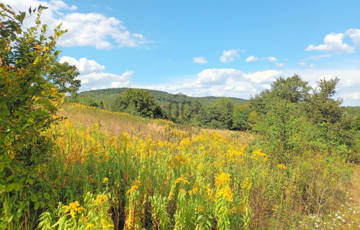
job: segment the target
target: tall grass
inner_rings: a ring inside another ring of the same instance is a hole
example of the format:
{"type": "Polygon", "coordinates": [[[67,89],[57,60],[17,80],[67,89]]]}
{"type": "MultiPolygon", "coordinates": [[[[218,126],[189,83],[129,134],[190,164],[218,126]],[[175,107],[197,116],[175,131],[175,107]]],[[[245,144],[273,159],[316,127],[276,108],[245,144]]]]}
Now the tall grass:
{"type": "MultiPolygon", "coordinates": [[[[106,217],[112,220],[113,228],[106,220],[102,226],[100,221],[97,229],[108,227],[116,229],[272,229],[296,229],[305,216],[326,214],[337,208],[345,199],[344,184],[349,183],[351,171],[344,161],[336,157],[328,157],[320,153],[305,153],[296,157],[291,165],[277,164],[277,160],[265,153],[254,144],[244,144],[243,135],[230,135],[179,127],[163,121],[149,121],[138,118],[128,117],[129,122],[111,133],[102,130],[108,121],[105,117],[109,116],[114,119],[114,115],[102,110],[102,128],[97,121],[92,127],[72,123],[68,120],[51,129],[47,135],[53,136],[57,147],[46,172],[53,187],[53,199],[66,204],[78,201],[80,206],[70,216],[70,209],[59,207],[43,214],[41,223],[49,227],[61,219],[77,225],[77,229],[88,229],[94,227],[94,220],[90,219],[84,222],[84,218],[93,208],[88,204],[90,194],[106,194],[106,217]],[[139,126],[137,133],[132,127],[139,126]]],[[[73,106],[66,109],[85,110],[84,117],[89,116],[89,108],[73,106]]]]}

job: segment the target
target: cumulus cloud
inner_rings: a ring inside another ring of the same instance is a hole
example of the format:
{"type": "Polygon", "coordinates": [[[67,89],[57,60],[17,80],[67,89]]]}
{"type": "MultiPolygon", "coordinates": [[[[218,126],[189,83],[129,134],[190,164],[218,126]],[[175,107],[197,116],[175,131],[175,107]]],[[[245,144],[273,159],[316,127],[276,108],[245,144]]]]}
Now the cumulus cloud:
{"type": "Polygon", "coordinates": [[[346,31],[346,33],[352,40],[355,45],[360,46],[360,29],[350,29],[346,31]]]}
{"type": "Polygon", "coordinates": [[[275,80],[277,76],[278,77],[280,76],[281,72],[276,70],[268,70],[264,71],[260,71],[252,73],[251,73],[244,75],[246,79],[247,78],[250,79],[252,82],[257,83],[269,82],[275,80]]]}
{"type": "Polygon", "coordinates": [[[203,57],[194,57],[193,60],[194,63],[201,64],[206,64],[209,62],[203,57]]]}
{"type": "Polygon", "coordinates": [[[220,58],[220,61],[224,63],[232,62],[236,60],[235,59],[239,57],[238,50],[234,49],[229,49],[231,50],[223,50],[222,55],[220,58]]]}
{"type": "Polygon", "coordinates": [[[248,56],[250,57],[246,58],[246,62],[254,62],[259,60],[259,58],[254,56],[248,56]]]}
{"type": "Polygon", "coordinates": [[[85,58],[84,57],[77,60],[75,58],[66,56],[62,56],[64,57],[61,57],[59,62],[62,63],[66,62],[72,65],[75,65],[81,74],[88,74],[94,72],[99,72],[104,70],[106,66],[98,64],[96,61],[85,58]]]}
{"type": "Polygon", "coordinates": [[[78,60],[72,57],[64,56],[60,58],[61,63],[67,62],[68,63],[76,66],[80,73],[77,79],[81,80],[81,86],[80,90],[83,91],[96,89],[109,88],[128,87],[130,84],[132,75],[134,74],[134,71],[126,71],[122,74],[118,74],[108,73],[104,72],[105,66],[98,63],[94,60],[90,60],[84,57],[78,60]]]}
{"type": "Polygon", "coordinates": [[[324,44],[316,45],[310,45],[304,50],[309,51],[324,51],[331,52],[346,53],[350,53],[354,52],[354,47],[351,46],[345,43],[344,42],[344,34],[340,33],[332,33],[327,35],[326,35],[324,39],[324,44]]]}
{"type": "Polygon", "coordinates": [[[277,58],[270,56],[266,58],[271,62],[276,62],[277,60],[277,58]]]}
{"type": "Polygon", "coordinates": [[[40,5],[48,7],[48,9],[43,11],[42,22],[48,24],[51,31],[62,22],[62,29],[68,29],[68,32],[66,33],[59,39],[58,44],[65,47],[78,46],[93,46],[99,49],[109,49],[115,47],[140,47],[147,43],[147,41],[143,35],[139,33],[132,33],[124,26],[123,22],[113,17],[107,17],[99,13],[84,13],[74,12],[78,8],[74,5],[67,5],[64,1],[60,0],[42,1],[44,0],[29,0],[25,1],[21,0],[3,0],[3,3],[11,5],[14,10],[26,11],[30,6],[34,8],[40,5]]]}
{"type": "Polygon", "coordinates": [[[272,79],[280,74],[280,72],[271,70],[255,72],[256,73],[246,73],[239,69],[227,68],[210,68],[202,71],[192,78],[189,78],[181,82],[165,84],[141,86],[138,87],[162,90],[172,93],[177,93],[181,92],[193,96],[228,96],[244,98],[248,98],[260,92],[268,87],[272,79]]]}

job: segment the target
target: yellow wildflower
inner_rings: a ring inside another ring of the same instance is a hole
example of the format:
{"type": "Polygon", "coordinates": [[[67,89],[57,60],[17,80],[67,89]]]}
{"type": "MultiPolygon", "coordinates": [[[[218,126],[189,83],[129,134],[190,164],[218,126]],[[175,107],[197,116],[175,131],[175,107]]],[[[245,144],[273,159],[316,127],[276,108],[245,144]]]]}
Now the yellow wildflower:
{"type": "Polygon", "coordinates": [[[103,178],[103,183],[107,183],[109,179],[106,177],[103,178]]]}
{"type": "Polygon", "coordinates": [[[233,197],[233,193],[229,186],[225,186],[222,188],[217,190],[216,195],[217,197],[221,197],[230,202],[232,202],[233,197]]]}
{"type": "Polygon", "coordinates": [[[78,201],[74,201],[76,202],[72,202],[68,205],[64,205],[63,208],[65,209],[64,212],[65,213],[70,213],[70,214],[73,219],[76,215],[76,213],[80,213],[81,210],[83,210],[85,209],[81,207],[78,201]]]}
{"type": "Polygon", "coordinates": [[[88,224],[85,229],[86,230],[90,229],[94,227],[94,224],[88,224]]]}
{"type": "Polygon", "coordinates": [[[175,180],[175,184],[181,183],[186,184],[190,184],[190,182],[183,176],[180,177],[175,180]]]}
{"type": "Polygon", "coordinates": [[[130,195],[134,194],[138,189],[140,186],[141,185],[141,181],[139,180],[137,180],[133,182],[131,187],[126,193],[130,195]]]}
{"type": "Polygon", "coordinates": [[[287,166],[285,164],[281,163],[282,164],[278,164],[277,167],[280,169],[285,169],[283,170],[287,169],[287,166]]]}
{"type": "Polygon", "coordinates": [[[222,174],[217,174],[215,177],[215,183],[216,187],[221,187],[222,185],[226,185],[230,182],[231,178],[231,175],[227,173],[220,173],[222,174]]]}
{"type": "Polygon", "coordinates": [[[98,204],[99,205],[108,200],[108,197],[105,195],[98,195],[95,200],[94,203],[94,204],[98,204]]]}

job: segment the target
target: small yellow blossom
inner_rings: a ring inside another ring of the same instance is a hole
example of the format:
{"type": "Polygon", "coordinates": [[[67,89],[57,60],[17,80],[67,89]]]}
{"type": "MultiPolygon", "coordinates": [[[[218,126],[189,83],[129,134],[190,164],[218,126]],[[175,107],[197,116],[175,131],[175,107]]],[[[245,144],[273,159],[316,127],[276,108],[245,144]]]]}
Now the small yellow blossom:
{"type": "Polygon", "coordinates": [[[68,205],[64,205],[63,208],[65,209],[64,212],[65,213],[70,213],[70,214],[73,219],[76,215],[76,213],[80,213],[82,209],[83,210],[85,209],[81,207],[78,201],[74,201],[76,202],[72,202],[68,205]]]}
{"type": "Polygon", "coordinates": [[[134,194],[138,189],[140,187],[141,183],[141,181],[139,180],[137,180],[133,182],[131,187],[130,188],[126,193],[130,195],[134,194]]]}
{"type": "Polygon", "coordinates": [[[107,183],[109,179],[106,177],[103,178],[103,183],[107,183]]]}
{"type": "Polygon", "coordinates": [[[94,203],[95,204],[101,205],[102,204],[109,199],[108,198],[106,195],[98,195],[95,200],[94,203]]]}
{"type": "Polygon", "coordinates": [[[278,164],[277,167],[280,169],[285,169],[283,170],[287,169],[287,166],[285,164],[281,163],[282,164],[278,164]]]}
{"type": "Polygon", "coordinates": [[[216,187],[221,187],[222,185],[226,185],[230,182],[231,178],[231,175],[227,173],[222,173],[215,176],[215,183],[216,187]]]}
{"type": "Polygon", "coordinates": [[[94,227],[94,224],[88,224],[85,229],[86,230],[90,229],[94,227]]]}
{"type": "Polygon", "coordinates": [[[216,192],[216,195],[217,197],[221,197],[230,202],[232,201],[233,195],[232,191],[229,186],[224,186],[224,187],[220,189],[216,192]]]}
{"type": "Polygon", "coordinates": [[[185,184],[189,184],[191,183],[187,180],[188,179],[183,176],[180,177],[175,180],[175,184],[181,183],[185,184]]]}

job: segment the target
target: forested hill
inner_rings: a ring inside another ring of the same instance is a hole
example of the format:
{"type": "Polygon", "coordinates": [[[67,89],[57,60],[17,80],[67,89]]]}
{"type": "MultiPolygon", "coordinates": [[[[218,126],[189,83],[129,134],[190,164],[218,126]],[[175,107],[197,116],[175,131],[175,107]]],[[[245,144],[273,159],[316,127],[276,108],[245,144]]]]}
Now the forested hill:
{"type": "MultiPolygon", "coordinates": [[[[160,106],[165,106],[171,103],[176,104],[187,104],[195,101],[199,101],[202,104],[207,106],[213,104],[219,97],[210,96],[206,97],[193,97],[187,96],[181,93],[177,94],[172,94],[162,91],[154,90],[150,90],[146,89],[156,100],[160,106]]],[[[99,104],[102,100],[105,105],[112,105],[118,95],[126,90],[128,88],[111,88],[109,89],[103,89],[87,91],[79,93],[77,101],[83,104],[89,105],[94,104],[99,104]]],[[[236,105],[245,104],[247,100],[239,98],[231,97],[227,97],[236,105]]]]}

